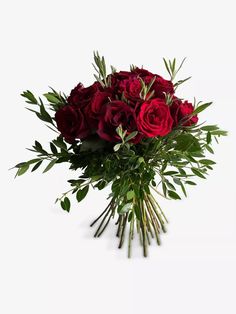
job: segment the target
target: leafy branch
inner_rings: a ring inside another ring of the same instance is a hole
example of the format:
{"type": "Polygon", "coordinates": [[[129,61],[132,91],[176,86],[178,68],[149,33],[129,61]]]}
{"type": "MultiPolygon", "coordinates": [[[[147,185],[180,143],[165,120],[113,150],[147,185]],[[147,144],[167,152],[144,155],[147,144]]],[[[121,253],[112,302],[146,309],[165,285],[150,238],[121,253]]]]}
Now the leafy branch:
{"type": "MultiPolygon", "coordinates": [[[[170,78],[172,82],[174,81],[176,77],[183,65],[186,59],[186,58],[183,59],[179,66],[176,66],[176,61],[175,57],[172,61],[170,60],[166,60],[164,57],[163,59],[166,69],[170,76],[170,78]]],[[[178,87],[178,86],[189,80],[192,77],[187,77],[187,78],[180,80],[178,80],[175,84],[174,82],[175,91],[178,87]]]]}
{"type": "MultiPolygon", "coordinates": [[[[39,110],[39,111],[34,110],[36,109],[29,108],[27,107],[26,109],[36,114],[37,117],[41,120],[49,124],[49,125],[46,126],[48,127],[55,132],[58,133],[54,120],[54,117],[51,117],[51,116],[47,110],[45,105],[40,97],[38,101],[31,91],[27,90],[22,93],[21,96],[25,98],[27,103],[31,105],[38,106],[39,110]]],[[[44,94],[45,97],[49,103],[50,109],[54,111],[56,111],[62,106],[66,103],[66,98],[59,93],[57,93],[53,88],[51,92],[44,94]]]]}
{"type": "Polygon", "coordinates": [[[121,143],[116,144],[113,148],[113,149],[116,153],[122,146],[127,148],[128,150],[130,147],[130,140],[134,138],[138,133],[138,131],[134,131],[127,135],[127,131],[122,129],[122,127],[121,125],[117,127],[116,132],[119,136],[121,139],[121,143]]]}
{"type": "Polygon", "coordinates": [[[96,63],[92,65],[97,73],[98,74],[94,74],[94,76],[99,83],[103,86],[101,87],[108,87],[110,86],[107,78],[107,73],[105,59],[103,55],[101,58],[97,50],[95,53],[94,51],[94,62],[96,63]]]}
{"type": "Polygon", "coordinates": [[[37,154],[37,158],[29,160],[29,161],[19,163],[14,167],[12,168],[17,168],[16,176],[20,176],[27,172],[29,170],[30,166],[33,166],[31,170],[31,172],[32,172],[38,169],[44,161],[49,161],[48,165],[46,167],[43,172],[44,173],[48,172],[56,163],[67,162],[68,162],[71,156],[71,154],[68,150],[71,148],[67,148],[67,144],[63,141],[62,137],[59,136],[59,137],[51,142],[50,143],[50,148],[51,152],[47,152],[38,141],[35,141],[35,144],[29,149],[28,150],[37,154]]]}

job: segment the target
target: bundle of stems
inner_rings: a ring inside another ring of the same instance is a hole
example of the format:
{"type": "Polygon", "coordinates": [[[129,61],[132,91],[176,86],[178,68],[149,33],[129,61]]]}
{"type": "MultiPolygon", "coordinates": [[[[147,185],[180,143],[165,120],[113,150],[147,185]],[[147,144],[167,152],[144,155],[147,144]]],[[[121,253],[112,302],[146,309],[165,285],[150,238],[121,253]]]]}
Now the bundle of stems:
{"type": "MultiPolygon", "coordinates": [[[[119,239],[118,248],[122,248],[125,241],[125,236],[128,235],[128,257],[131,258],[132,240],[134,239],[135,227],[139,237],[140,243],[143,249],[143,256],[146,257],[148,256],[148,247],[151,243],[151,239],[155,239],[157,245],[160,245],[160,232],[166,232],[166,224],[168,221],[161,208],[159,204],[151,193],[148,194],[146,193],[143,200],[133,199],[133,205],[129,211],[122,214],[118,214],[118,218],[116,223],[117,227],[116,235],[119,239]],[[129,228],[128,232],[125,231],[129,228]],[[137,212],[139,213],[137,216],[137,212]]],[[[99,222],[99,224],[93,237],[100,237],[108,225],[111,219],[115,217],[117,212],[117,203],[115,198],[113,197],[103,212],[92,222],[91,227],[99,222]]]]}

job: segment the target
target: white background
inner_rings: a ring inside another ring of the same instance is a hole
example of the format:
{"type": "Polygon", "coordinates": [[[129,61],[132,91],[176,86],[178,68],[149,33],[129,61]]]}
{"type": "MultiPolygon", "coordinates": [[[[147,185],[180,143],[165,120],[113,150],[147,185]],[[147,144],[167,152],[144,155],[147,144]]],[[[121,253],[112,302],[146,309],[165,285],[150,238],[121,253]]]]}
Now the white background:
{"type": "Polygon", "coordinates": [[[1,265],[1,294],[0,312],[4,314],[26,314],[129,313],[158,312],[164,314],[179,313],[183,314],[236,313],[235,294],[236,271],[235,266],[236,259],[235,152],[235,74],[236,70],[235,55],[235,14],[234,1],[122,1],[25,1],[9,1],[1,1],[0,17],[1,41],[0,76],[1,80],[1,133],[1,215],[0,219],[1,265]],[[118,251],[113,224],[101,239],[94,239],[89,223],[105,207],[108,190],[102,193],[94,192],[80,205],[74,203],[70,214],[63,212],[53,200],[68,188],[66,180],[77,176],[64,163],[43,175],[39,172],[13,180],[14,172],[6,170],[18,162],[31,159],[33,155],[24,147],[30,147],[35,139],[46,145],[54,135],[32,114],[24,109],[24,100],[18,95],[24,90],[29,89],[39,95],[48,91],[48,85],[68,93],[80,80],[89,85],[93,81],[92,52],[96,49],[106,56],[107,61],[120,69],[128,69],[131,63],[145,67],[166,77],[162,57],[183,59],[186,55],[187,59],[181,78],[192,75],[193,79],[180,89],[179,95],[191,100],[195,95],[199,100],[214,101],[214,105],[201,115],[201,121],[207,120],[209,124],[216,123],[229,131],[229,137],[221,139],[221,144],[216,146],[216,165],[208,180],[199,180],[198,187],[189,189],[189,197],[181,201],[160,201],[170,221],[167,234],[162,236],[162,247],[151,246],[148,259],[142,258],[140,246],[134,245],[133,260],[126,259],[126,248],[118,251]]]}

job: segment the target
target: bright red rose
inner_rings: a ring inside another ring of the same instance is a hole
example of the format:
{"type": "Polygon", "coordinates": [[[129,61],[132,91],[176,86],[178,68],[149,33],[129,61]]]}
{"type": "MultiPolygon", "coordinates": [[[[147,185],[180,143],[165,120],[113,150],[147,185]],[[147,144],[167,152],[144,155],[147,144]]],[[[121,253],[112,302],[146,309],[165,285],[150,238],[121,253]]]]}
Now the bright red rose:
{"type": "Polygon", "coordinates": [[[172,117],[173,117],[175,126],[179,124],[180,123],[185,126],[192,126],[190,125],[195,124],[198,122],[198,118],[197,115],[190,117],[189,116],[193,113],[194,109],[193,105],[187,101],[182,102],[181,100],[175,97],[170,108],[172,117]]]}
{"type": "Polygon", "coordinates": [[[69,104],[74,105],[79,105],[84,107],[89,104],[94,95],[100,86],[100,84],[99,82],[95,82],[90,86],[86,88],[80,83],[71,91],[70,95],[67,100],[69,104]]]}
{"type": "Polygon", "coordinates": [[[65,105],[58,110],[55,115],[55,119],[57,124],[57,127],[61,134],[65,139],[68,143],[72,143],[77,139],[82,139],[88,136],[91,132],[88,124],[83,113],[78,105],[65,105]]]}
{"type": "Polygon", "coordinates": [[[137,118],[137,122],[138,130],[142,133],[147,137],[164,136],[171,132],[173,123],[173,120],[170,113],[169,106],[161,99],[153,99],[143,103],[140,107],[139,113],[137,118]]]}
{"type": "MultiPolygon", "coordinates": [[[[103,139],[107,141],[114,142],[118,142],[121,140],[116,131],[116,129],[120,124],[124,130],[127,130],[127,134],[129,134],[137,129],[136,120],[134,109],[129,106],[124,102],[116,100],[118,101],[113,101],[105,105],[101,118],[98,125],[98,129],[97,134],[103,139]]],[[[141,136],[138,134],[133,140],[134,143],[140,142],[141,136]]]]}

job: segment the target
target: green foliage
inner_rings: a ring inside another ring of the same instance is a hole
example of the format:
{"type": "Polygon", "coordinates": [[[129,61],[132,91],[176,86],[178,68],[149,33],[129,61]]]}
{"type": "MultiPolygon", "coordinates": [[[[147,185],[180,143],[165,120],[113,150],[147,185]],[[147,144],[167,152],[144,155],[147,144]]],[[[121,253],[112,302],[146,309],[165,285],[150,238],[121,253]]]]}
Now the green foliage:
{"type": "Polygon", "coordinates": [[[209,103],[205,103],[197,106],[197,107],[194,111],[192,115],[196,115],[203,111],[207,108],[213,103],[211,102],[209,103]]]}
{"type": "MultiPolygon", "coordinates": [[[[179,66],[176,65],[176,61],[175,57],[171,62],[171,60],[167,60],[164,58],[163,57],[164,64],[167,71],[170,76],[171,81],[174,81],[176,77],[183,65],[186,59],[186,58],[183,59],[179,66]]],[[[189,80],[192,77],[187,77],[187,78],[179,80],[178,81],[174,83],[175,91],[178,87],[178,86],[189,80]]]]}
{"type": "Polygon", "coordinates": [[[80,202],[85,198],[89,190],[89,186],[88,185],[83,188],[78,190],[76,194],[77,201],[80,202]]]}
{"type": "Polygon", "coordinates": [[[183,152],[197,152],[201,150],[201,147],[197,138],[195,138],[192,134],[186,133],[182,133],[184,134],[180,134],[177,138],[176,136],[176,143],[175,150],[183,152]]]}
{"type": "Polygon", "coordinates": [[[93,66],[96,72],[98,73],[94,75],[94,76],[99,83],[103,86],[101,87],[109,87],[110,85],[110,83],[107,77],[107,73],[105,60],[103,56],[101,58],[98,52],[96,52],[98,51],[94,52],[94,60],[95,64],[93,64],[93,66]]]}
{"type": "Polygon", "coordinates": [[[67,211],[68,213],[70,211],[70,207],[71,207],[70,201],[68,197],[65,197],[64,200],[61,200],[61,203],[60,203],[63,210],[67,211]]]}

